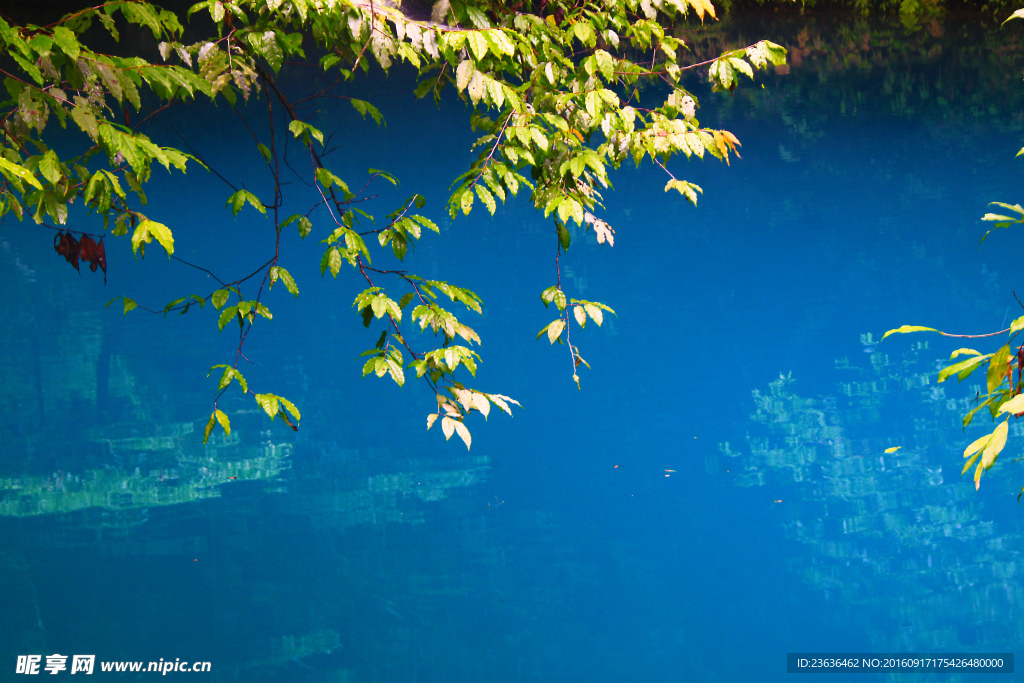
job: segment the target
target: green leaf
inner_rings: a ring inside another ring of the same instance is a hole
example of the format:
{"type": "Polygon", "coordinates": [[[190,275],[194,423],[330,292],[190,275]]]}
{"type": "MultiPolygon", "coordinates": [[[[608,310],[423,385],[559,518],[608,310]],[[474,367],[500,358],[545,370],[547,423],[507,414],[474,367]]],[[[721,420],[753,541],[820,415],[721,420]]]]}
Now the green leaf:
{"type": "Polygon", "coordinates": [[[379,319],[387,312],[387,298],[381,295],[372,297],[371,302],[371,307],[375,317],[379,319]]]}
{"type": "Polygon", "coordinates": [[[243,375],[236,369],[230,366],[224,365],[213,366],[210,372],[214,369],[221,367],[225,368],[218,385],[218,391],[223,390],[229,386],[232,380],[237,379],[244,394],[248,392],[247,383],[243,375]]]}
{"type": "Polygon", "coordinates": [[[563,223],[556,221],[556,226],[559,242],[564,252],[567,251],[570,245],[570,235],[563,223]]]}
{"type": "Polygon", "coordinates": [[[297,421],[301,420],[301,415],[298,409],[292,402],[287,399],[283,397],[278,397],[278,399],[285,408],[297,421]]]}
{"type": "Polygon", "coordinates": [[[215,411],[214,413],[211,413],[210,417],[205,427],[204,434],[203,444],[206,444],[214,426],[216,421],[215,411]]]}
{"type": "Polygon", "coordinates": [[[80,53],[80,46],[74,33],[64,26],[58,26],[53,29],[52,37],[54,41],[69,58],[73,60],[77,60],[80,53]]]}
{"type": "Polygon", "coordinates": [[[990,359],[992,354],[983,355],[970,358],[947,367],[941,370],[938,376],[938,384],[944,381],[954,374],[958,374],[960,382],[967,377],[986,360],[990,359]]]}
{"type": "Polygon", "coordinates": [[[353,107],[361,114],[364,120],[368,112],[379,126],[386,125],[382,116],[378,109],[373,105],[366,101],[352,98],[350,101],[353,107]]]}
{"type": "Polygon", "coordinates": [[[403,260],[407,252],[408,242],[407,238],[400,232],[396,232],[393,234],[391,242],[393,251],[395,255],[400,261],[403,260]]]}
{"type": "Polygon", "coordinates": [[[478,183],[475,187],[476,192],[492,216],[495,214],[496,208],[496,202],[493,196],[485,185],[478,183]]]}
{"type": "Polygon", "coordinates": [[[589,21],[581,20],[572,25],[571,33],[583,44],[588,47],[594,47],[596,42],[596,38],[593,27],[589,21]]]}
{"type": "Polygon", "coordinates": [[[225,287],[214,292],[211,297],[211,301],[217,311],[226,303],[231,292],[225,287]]]}
{"type": "Polygon", "coordinates": [[[167,313],[173,308],[187,299],[183,297],[184,298],[179,298],[174,300],[170,302],[165,306],[164,313],[164,317],[166,318],[167,313]]]}
{"type": "Polygon", "coordinates": [[[218,322],[219,330],[222,331],[227,322],[236,317],[238,313],[238,306],[232,306],[224,309],[219,317],[218,322]]]}
{"type": "Polygon", "coordinates": [[[217,409],[214,413],[217,421],[225,431],[225,434],[229,436],[231,432],[230,422],[227,415],[221,410],[217,409]]]}
{"type": "Polygon", "coordinates": [[[36,178],[26,169],[19,165],[15,164],[0,156],[0,171],[6,176],[24,180],[37,189],[42,190],[42,186],[36,178]]]}
{"type": "Polygon", "coordinates": [[[250,204],[262,213],[266,214],[266,208],[258,198],[249,191],[243,189],[235,192],[229,197],[225,206],[232,206],[233,215],[237,216],[246,201],[250,204]]]}
{"type": "Polygon", "coordinates": [[[58,181],[63,175],[59,161],[56,154],[53,150],[49,150],[42,156],[38,167],[41,174],[51,183],[56,185],[58,181]]]}
{"type": "Polygon", "coordinates": [[[340,271],[342,260],[340,252],[338,248],[333,248],[329,251],[328,264],[333,277],[336,277],[340,271]]]}
{"type": "Polygon", "coordinates": [[[259,302],[255,302],[255,312],[268,320],[272,320],[273,317],[267,306],[259,302]]]}
{"type": "Polygon", "coordinates": [[[564,292],[560,290],[556,290],[553,296],[553,301],[560,312],[565,310],[566,304],[566,296],[564,292]]]}
{"type": "Polygon", "coordinates": [[[280,409],[280,405],[278,397],[272,394],[256,394],[255,399],[257,403],[268,415],[272,419],[277,415],[280,409]]]}
{"type": "Polygon", "coordinates": [[[462,192],[459,202],[459,204],[464,215],[468,215],[471,211],[474,199],[474,194],[467,190],[462,192]]]}
{"type": "Polygon", "coordinates": [[[289,131],[296,137],[304,137],[305,142],[309,144],[308,136],[312,136],[323,146],[324,140],[322,131],[302,121],[296,119],[291,122],[288,127],[289,131]]]}
{"type": "Polygon", "coordinates": [[[995,399],[995,397],[989,397],[989,398],[972,409],[962,418],[962,424],[965,429],[970,424],[973,419],[973,416],[979,411],[992,403],[995,399]]]}
{"type": "Polygon", "coordinates": [[[218,391],[224,389],[229,386],[234,374],[234,369],[229,366],[225,366],[224,371],[218,385],[218,391]]]}
{"type": "Polygon", "coordinates": [[[262,33],[256,32],[250,33],[248,37],[251,45],[267,62],[271,68],[275,73],[279,71],[283,58],[282,50],[276,39],[276,31],[266,31],[262,33]]]}
{"type": "Polygon", "coordinates": [[[919,331],[930,331],[942,333],[938,331],[937,329],[919,326],[904,325],[898,328],[890,330],[885,333],[882,338],[883,340],[889,335],[897,333],[907,333],[919,331]]]}
{"type": "MultiPolygon", "coordinates": [[[[163,246],[169,257],[174,253],[174,244],[173,235],[168,227],[160,223],[146,219],[139,224],[136,232],[142,230],[156,238],[159,243],[163,246]]],[[[133,236],[133,243],[135,238],[133,236]]]]}
{"type": "Polygon", "coordinates": [[[424,217],[415,215],[409,217],[424,227],[429,229],[439,234],[440,232],[439,227],[432,221],[424,217]]]}
{"type": "Polygon", "coordinates": [[[399,302],[399,308],[402,309],[406,306],[415,298],[415,294],[413,292],[409,292],[402,296],[399,302]]]}
{"type": "Polygon", "coordinates": [[[262,143],[258,143],[258,148],[261,154],[264,158],[266,163],[270,163],[272,155],[270,150],[262,143]]]}
{"type": "Polygon", "coordinates": [[[237,215],[244,204],[245,199],[242,189],[234,193],[229,197],[225,206],[231,205],[233,215],[237,215]]]}
{"type": "Polygon", "coordinates": [[[278,266],[275,266],[270,269],[270,280],[271,278],[270,289],[279,278],[288,291],[296,297],[298,297],[299,291],[298,287],[290,273],[285,269],[278,266]]]}
{"type": "Polygon", "coordinates": [[[133,300],[127,297],[123,297],[123,315],[125,315],[130,311],[137,308],[137,303],[133,300]]]}

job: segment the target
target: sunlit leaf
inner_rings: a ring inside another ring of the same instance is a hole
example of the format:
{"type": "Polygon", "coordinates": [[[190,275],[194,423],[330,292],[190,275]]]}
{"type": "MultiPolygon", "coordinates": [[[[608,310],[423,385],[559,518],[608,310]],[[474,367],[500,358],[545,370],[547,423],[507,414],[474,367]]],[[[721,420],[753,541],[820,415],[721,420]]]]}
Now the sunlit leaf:
{"type": "Polygon", "coordinates": [[[1018,9],[1011,14],[1003,23],[1003,25],[1012,20],[1020,18],[1024,18],[1024,9],[1018,9]]]}
{"type": "Polygon", "coordinates": [[[938,375],[938,384],[944,381],[954,374],[958,374],[959,382],[967,377],[985,361],[992,357],[990,353],[982,356],[976,356],[959,362],[942,369],[938,375]]]}
{"type": "Polygon", "coordinates": [[[27,182],[37,189],[42,191],[42,186],[37,179],[33,176],[31,172],[19,165],[15,164],[0,156],[0,172],[7,176],[23,180],[27,182]]]}
{"type": "Polygon", "coordinates": [[[462,421],[453,421],[455,430],[466,445],[468,451],[471,445],[471,436],[469,430],[462,421]]]}
{"type": "Polygon", "coordinates": [[[575,318],[577,322],[581,327],[585,327],[587,316],[585,311],[583,307],[579,305],[573,306],[573,311],[575,318]]]}
{"type": "Polygon", "coordinates": [[[981,460],[981,464],[986,470],[991,468],[1006,444],[1008,431],[1008,421],[1002,421],[995,429],[992,433],[991,438],[984,448],[981,460]]]}
{"type": "Polygon", "coordinates": [[[989,393],[993,393],[1007,376],[1007,367],[1011,352],[1009,344],[1002,346],[992,357],[987,372],[987,387],[989,393]]]}
{"type": "Polygon", "coordinates": [[[998,410],[998,413],[1009,413],[1015,415],[1024,412],[1024,394],[1019,394],[1001,405],[998,410]]]}
{"type": "Polygon", "coordinates": [[[901,327],[887,331],[882,338],[883,340],[891,334],[900,333],[907,333],[919,331],[928,331],[939,332],[937,329],[920,326],[904,325],[901,327]]]}
{"type": "Polygon", "coordinates": [[[547,328],[547,336],[551,344],[558,340],[565,326],[565,320],[559,319],[552,322],[547,328]]]}
{"type": "Polygon", "coordinates": [[[214,415],[217,421],[225,431],[225,434],[229,436],[231,432],[230,422],[227,415],[221,410],[218,409],[214,411],[214,415]]]}

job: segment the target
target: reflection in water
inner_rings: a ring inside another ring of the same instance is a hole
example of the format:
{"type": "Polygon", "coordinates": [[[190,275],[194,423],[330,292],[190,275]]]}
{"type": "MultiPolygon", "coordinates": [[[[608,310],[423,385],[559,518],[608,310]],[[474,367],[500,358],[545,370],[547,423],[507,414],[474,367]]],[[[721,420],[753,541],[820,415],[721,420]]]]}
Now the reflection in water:
{"type": "MultiPolygon", "coordinates": [[[[969,483],[958,479],[957,446],[968,441],[957,427],[965,400],[946,399],[943,389],[932,384],[939,361],[926,342],[917,342],[897,360],[889,360],[897,345],[886,345],[866,358],[837,358],[836,366],[846,377],[835,396],[813,399],[800,396],[791,372],[770,383],[767,391],[753,390],[756,426],[747,434],[745,450],[722,442],[719,464],[739,486],[766,488],[780,503],[777,517],[788,538],[808,548],[792,561],[792,569],[830,601],[838,600],[850,614],[874,614],[873,646],[879,650],[967,652],[977,649],[1012,651],[1022,634],[1020,624],[1024,595],[1019,580],[1023,566],[1017,550],[1024,538],[1014,525],[992,519],[969,483]]],[[[1010,478],[1015,472],[1002,467],[997,476],[1010,478]]],[[[869,335],[862,335],[862,344],[875,344],[869,335]]]]}

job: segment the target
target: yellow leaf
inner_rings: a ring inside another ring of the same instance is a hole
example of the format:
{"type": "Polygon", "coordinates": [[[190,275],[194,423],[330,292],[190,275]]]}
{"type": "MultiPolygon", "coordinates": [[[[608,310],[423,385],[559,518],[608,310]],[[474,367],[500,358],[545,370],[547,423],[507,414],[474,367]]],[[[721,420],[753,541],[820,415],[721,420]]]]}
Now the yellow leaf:
{"type": "Polygon", "coordinates": [[[565,320],[558,319],[550,324],[547,329],[547,335],[551,344],[558,340],[565,326],[565,320]]]}
{"type": "Polygon", "coordinates": [[[728,147],[722,132],[717,130],[713,132],[713,139],[724,160],[729,164],[728,151],[728,147]]]}
{"type": "Polygon", "coordinates": [[[455,430],[456,421],[449,417],[446,416],[442,418],[442,429],[445,436],[446,440],[449,440],[455,430]]]}
{"type": "Polygon", "coordinates": [[[966,448],[963,457],[967,458],[973,454],[983,449],[993,434],[987,434],[977,439],[966,448]]]}
{"type": "Polygon", "coordinates": [[[1001,405],[997,413],[1010,413],[1015,415],[1024,412],[1024,394],[1019,394],[1001,405]]]}
{"type": "Polygon", "coordinates": [[[455,429],[458,434],[462,439],[469,450],[471,445],[471,436],[468,429],[462,421],[453,421],[455,429]]]}
{"type": "Polygon", "coordinates": [[[894,446],[896,447],[892,447],[885,449],[885,453],[888,454],[894,453],[899,450],[902,446],[894,446]]]}
{"type": "Polygon", "coordinates": [[[432,426],[436,420],[438,416],[437,414],[430,414],[427,418],[427,429],[429,430],[432,426]]]}
{"type": "Polygon", "coordinates": [[[491,405],[490,402],[484,394],[476,392],[473,392],[472,407],[475,408],[482,413],[485,419],[488,417],[491,405]]]}
{"type": "Polygon", "coordinates": [[[1003,449],[1007,441],[1008,421],[1004,421],[998,425],[992,433],[992,438],[985,447],[982,455],[981,464],[986,470],[992,467],[998,456],[1003,449]]]}
{"type": "Polygon", "coordinates": [[[576,320],[581,327],[585,326],[586,320],[586,313],[582,306],[576,305],[573,310],[574,315],[576,320]]]}
{"type": "Polygon", "coordinates": [[[883,340],[890,335],[896,333],[908,333],[918,331],[930,331],[939,332],[937,329],[920,326],[904,325],[901,327],[887,331],[882,338],[883,340]]]}

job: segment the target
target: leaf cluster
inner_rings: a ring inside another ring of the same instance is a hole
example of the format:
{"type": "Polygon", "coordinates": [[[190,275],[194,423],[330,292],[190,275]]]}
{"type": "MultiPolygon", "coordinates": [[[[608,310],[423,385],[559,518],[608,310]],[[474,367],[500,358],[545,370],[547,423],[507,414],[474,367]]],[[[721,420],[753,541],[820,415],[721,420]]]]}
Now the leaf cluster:
{"type": "MultiPolygon", "coordinates": [[[[665,29],[675,21],[714,19],[716,11],[708,0],[612,0],[596,3],[440,0],[429,19],[405,13],[397,4],[356,0],[201,0],[185,13],[184,20],[208,15],[217,33],[186,44],[180,17],[142,0],[121,0],[70,14],[49,26],[0,24],[0,45],[13,63],[7,78],[0,155],[0,213],[64,226],[75,200],[102,218],[104,233],[129,237],[133,255],[141,259],[154,241],[176,261],[173,228],[141,211],[154,162],[185,173],[189,161],[208,169],[199,156],[153,142],[140,126],[163,107],[203,98],[241,108],[255,92],[267,91],[269,137],[253,133],[255,145],[273,179],[273,197],[233,183],[225,205],[235,217],[248,206],[273,221],[274,257],[244,278],[221,281],[215,292],[177,297],[161,309],[183,313],[212,302],[221,332],[234,320],[239,334],[234,363],[223,366],[217,397],[235,381],[272,418],[279,416],[295,429],[300,416],[293,403],[275,394],[251,392],[239,369],[243,345],[257,318],[274,319],[263,298],[279,282],[296,298],[300,287],[281,261],[281,232],[294,223],[303,239],[320,226],[321,272],[337,279],[345,262],[368,284],[352,303],[366,327],[383,325],[376,345],[364,353],[363,375],[389,376],[401,387],[410,368],[434,390],[446,438],[456,432],[470,446],[465,417],[494,403],[509,413],[510,398],[465,387],[455,375],[462,368],[476,375],[480,337],[455,314],[452,303],[482,314],[482,301],[471,290],[402,270],[382,268],[370,258],[373,240],[402,264],[427,230],[441,233],[433,219],[419,213],[426,201],[417,193],[403,202],[380,225],[356,204],[369,198],[329,167],[330,136],[302,117],[277,78],[287,61],[307,62],[306,50],[316,45],[319,69],[349,85],[374,62],[384,71],[401,62],[419,70],[418,95],[438,98],[450,86],[469,107],[479,155],[453,183],[447,203],[450,218],[471,213],[476,198],[492,213],[526,187],[537,210],[555,218],[559,250],[570,248],[569,220],[596,234],[600,244],[614,245],[615,230],[598,216],[611,169],[649,158],[668,173],[666,191],[675,189],[695,204],[700,187],[674,176],[665,165],[675,156],[731,160],[740,143],[730,132],[702,127],[696,117],[697,99],[682,86],[684,42],[665,29]],[[101,53],[83,42],[84,32],[97,23],[116,41],[124,30],[147,30],[157,42],[161,63],[101,53]],[[285,198],[281,169],[285,164],[321,197],[311,209],[281,219],[285,198]],[[54,119],[65,129],[69,120],[82,135],[79,153],[60,156],[48,143],[47,124],[54,119]],[[668,83],[668,95],[642,103],[643,84],[668,83]],[[310,165],[299,170],[286,159],[288,143],[298,144],[310,165]],[[275,105],[287,121],[286,131],[275,132],[275,105]],[[160,104],[151,113],[142,105],[153,98],[160,104]]],[[[733,90],[741,78],[785,61],[785,49],[762,40],[709,62],[708,76],[715,90],[733,90]]],[[[599,302],[569,299],[558,285],[541,295],[545,305],[554,303],[562,316],[542,330],[553,344],[564,336],[575,368],[585,362],[569,339],[570,310],[579,327],[613,310],[599,302]]],[[[360,115],[384,126],[383,115],[370,101],[343,95],[360,115]]],[[[215,401],[204,437],[218,424],[228,433],[231,422],[215,401]]],[[[398,182],[387,172],[370,168],[370,181],[398,182]]],[[[126,296],[123,313],[142,307],[126,296]]]]}

